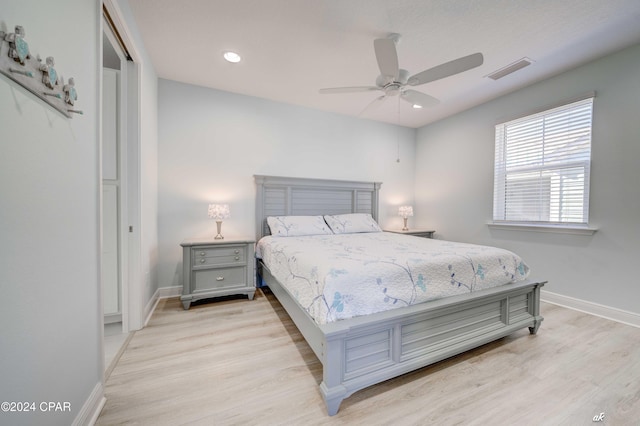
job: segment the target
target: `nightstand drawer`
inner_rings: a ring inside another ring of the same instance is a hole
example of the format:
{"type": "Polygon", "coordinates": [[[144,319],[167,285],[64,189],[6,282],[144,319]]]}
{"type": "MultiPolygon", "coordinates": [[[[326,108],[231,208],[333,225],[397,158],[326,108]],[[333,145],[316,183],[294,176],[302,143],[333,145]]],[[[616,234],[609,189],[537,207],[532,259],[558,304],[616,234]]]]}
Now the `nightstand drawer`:
{"type": "Polygon", "coordinates": [[[213,289],[224,289],[247,286],[247,274],[245,265],[240,267],[234,267],[211,269],[194,271],[194,285],[193,292],[196,293],[201,291],[205,291],[213,289]]]}
{"type": "Polygon", "coordinates": [[[224,247],[203,249],[205,248],[198,249],[194,249],[192,258],[193,262],[193,266],[201,266],[226,265],[236,263],[242,263],[246,262],[246,250],[242,247],[224,247]]]}

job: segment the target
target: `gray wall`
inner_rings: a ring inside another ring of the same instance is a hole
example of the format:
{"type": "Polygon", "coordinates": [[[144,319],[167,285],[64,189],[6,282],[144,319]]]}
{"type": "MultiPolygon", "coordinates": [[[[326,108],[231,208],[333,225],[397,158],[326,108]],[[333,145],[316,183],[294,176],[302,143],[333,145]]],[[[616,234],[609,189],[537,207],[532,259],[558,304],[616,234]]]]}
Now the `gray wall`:
{"type": "Polygon", "coordinates": [[[223,234],[227,236],[254,235],[255,197],[254,174],[319,178],[382,181],[380,215],[381,225],[401,227],[401,220],[397,215],[397,205],[413,202],[413,186],[415,147],[415,130],[371,121],[322,112],[246,96],[160,79],[159,90],[159,285],[166,287],[180,285],[181,249],[179,245],[185,238],[215,236],[215,223],[207,217],[208,202],[217,201],[230,203],[231,217],[223,223],[223,234]],[[401,163],[396,163],[399,140],[401,163]]]}
{"type": "Polygon", "coordinates": [[[58,72],[67,78],[74,77],[80,97],[76,107],[84,111],[84,115],[66,118],[0,74],[0,288],[0,401],[36,402],[36,411],[29,413],[0,413],[0,423],[15,425],[29,424],[68,425],[72,423],[87,400],[102,380],[101,319],[99,276],[99,180],[98,87],[100,30],[98,1],[68,0],[48,3],[37,0],[4,0],[0,12],[0,28],[12,30],[17,23],[25,28],[27,41],[33,55],[54,56],[58,72]],[[41,412],[39,404],[47,401],[70,402],[71,412],[41,412]]]}
{"type": "Polygon", "coordinates": [[[640,289],[634,267],[640,258],[640,166],[640,46],[635,46],[420,129],[417,135],[415,189],[417,219],[421,225],[435,228],[439,238],[495,245],[512,249],[522,255],[529,263],[534,277],[549,280],[546,291],[640,314],[640,289]],[[582,236],[518,231],[490,230],[486,224],[492,220],[494,144],[494,125],[503,117],[524,114],[534,109],[562,101],[590,91],[596,91],[594,110],[590,210],[590,224],[599,230],[592,236],[582,236]]]}

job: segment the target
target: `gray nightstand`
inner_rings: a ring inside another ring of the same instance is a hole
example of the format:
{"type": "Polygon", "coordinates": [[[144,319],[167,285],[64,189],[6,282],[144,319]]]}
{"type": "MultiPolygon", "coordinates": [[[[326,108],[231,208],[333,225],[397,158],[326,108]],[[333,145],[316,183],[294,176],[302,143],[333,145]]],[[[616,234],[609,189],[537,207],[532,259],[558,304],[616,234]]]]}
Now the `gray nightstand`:
{"type": "Polygon", "coordinates": [[[390,232],[400,234],[409,235],[427,238],[433,238],[434,230],[418,229],[410,229],[406,231],[398,230],[383,230],[386,232],[390,232]]]}
{"type": "Polygon", "coordinates": [[[182,241],[183,253],[183,292],[181,298],[184,309],[189,309],[191,303],[196,300],[229,295],[246,294],[251,301],[256,291],[255,278],[254,240],[249,238],[233,238],[218,240],[212,239],[194,239],[182,241]]]}

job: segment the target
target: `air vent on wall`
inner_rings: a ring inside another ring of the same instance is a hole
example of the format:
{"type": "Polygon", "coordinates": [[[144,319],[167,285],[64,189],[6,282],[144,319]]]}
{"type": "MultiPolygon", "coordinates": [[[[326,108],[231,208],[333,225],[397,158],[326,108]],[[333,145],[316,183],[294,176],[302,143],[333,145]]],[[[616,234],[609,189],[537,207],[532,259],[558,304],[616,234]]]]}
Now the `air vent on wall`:
{"type": "Polygon", "coordinates": [[[494,80],[497,80],[515,72],[530,65],[533,61],[529,58],[525,57],[492,73],[485,76],[494,80]]]}

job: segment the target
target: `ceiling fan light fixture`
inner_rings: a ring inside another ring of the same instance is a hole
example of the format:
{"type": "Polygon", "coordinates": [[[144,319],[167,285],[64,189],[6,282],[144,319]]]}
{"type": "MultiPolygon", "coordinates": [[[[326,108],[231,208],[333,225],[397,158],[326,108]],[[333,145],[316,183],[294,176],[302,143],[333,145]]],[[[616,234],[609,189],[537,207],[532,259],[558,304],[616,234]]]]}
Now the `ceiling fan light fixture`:
{"type": "Polygon", "coordinates": [[[237,53],[232,51],[228,51],[223,54],[224,59],[231,63],[237,63],[241,61],[241,56],[237,53]]]}

